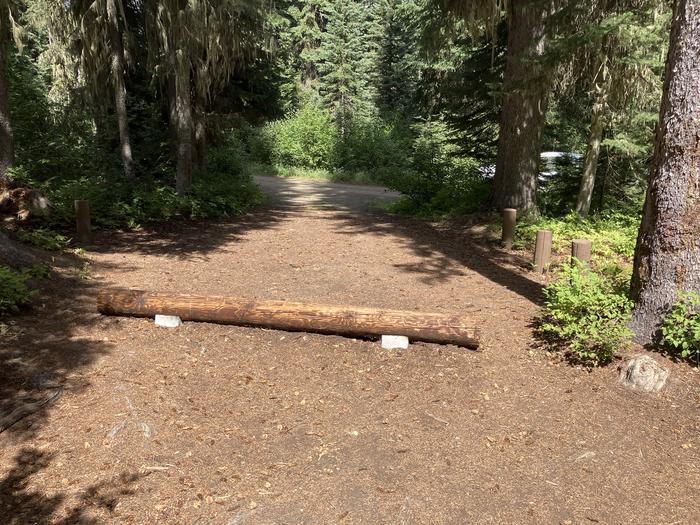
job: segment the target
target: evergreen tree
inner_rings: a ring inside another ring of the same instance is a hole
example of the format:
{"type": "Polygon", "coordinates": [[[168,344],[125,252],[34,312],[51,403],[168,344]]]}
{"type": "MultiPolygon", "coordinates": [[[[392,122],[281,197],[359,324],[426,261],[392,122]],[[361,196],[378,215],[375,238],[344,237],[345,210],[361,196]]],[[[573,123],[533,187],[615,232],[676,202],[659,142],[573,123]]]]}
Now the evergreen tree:
{"type": "Polygon", "coordinates": [[[360,115],[372,113],[376,107],[378,70],[378,36],[381,31],[380,19],[376,3],[369,0],[328,0],[322,10],[324,22],[324,30],[319,51],[319,91],[328,107],[332,110],[340,126],[341,134],[345,133],[352,115],[360,115]]]}
{"type": "Polygon", "coordinates": [[[8,67],[12,40],[19,44],[19,27],[16,22],[16,5],[12,0],[0,7],[0,180],[5,178],[8,170],[14,166],[14,145],[12,125],[9,102],[8,67]]]}
{"type": "Polygon", "coordinates": [[[652,170],[635,254],[634,269],[631,291],[636,304],[631,326],[640,342],[651,342],[675,300],[678,291],[700,292],[700,222],[697,217],[700,206],[700,149],[698,145],[700,134],[700,60],[700,0],[679,0],[675,3],[661,110],[652,170]]]}
{"type": "Polygon", "coordinates": [[[382,6],[381,17],[382,29],[379,41],[377,103],[380,109],[394,113],[401,113],[405,118],[415,113],[416,90],[420,79],[421,62],[418,50],[419,24],[420,6],[413,0],[389,0],[382,6]]]}

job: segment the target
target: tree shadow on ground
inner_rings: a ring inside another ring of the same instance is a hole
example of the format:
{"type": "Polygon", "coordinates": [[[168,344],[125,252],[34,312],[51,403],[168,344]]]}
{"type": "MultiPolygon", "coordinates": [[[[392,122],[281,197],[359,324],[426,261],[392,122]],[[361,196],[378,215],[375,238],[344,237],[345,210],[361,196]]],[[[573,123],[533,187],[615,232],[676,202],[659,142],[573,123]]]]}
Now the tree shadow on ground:
{"type": "Polygon", "coordinates": [[[290,214],[290,207],[262,205],[242,216],[222,221],[176,221],[151,225],[137,231],[99,232],[90,246],[86,247],[88,251],[100,253],[113,252],[135,253],[187,260],[197,260],[206,261],[208,254],[227,244],[241,240],[249,230],[274,228],[290,214]]]}
{"type": "MultiPolygon", "coordinates": [[[[52,514],[65,498],[60,494],[50,496],[30,489],[30,481],[35,480],[53,459],[51,455],[31,445],[40,431],[50,424],[51,412],[90,385],[82,372],[100,357],[110,352],[110,344],[102,340],[89,339],[87,332],[101,320],[94,310],[92,297],[97,283],[87,279],[77,269],[85,262],[75,256],[44,254],[44,261],[53,260],[53,270],[49,278],[39,283],[40,291],[33,299],[31,306],[18,315],[0,319],[0,328],[3,332],[0,341],[0,421],[4,431],[0,432],[0,448],[7,452],[20,446],[12,467],[7,456],[0,474],[0,521],[11,524],[28,523],[93,523],[84,516],[82,509],[77,509],[63,521],[52,520],[52,514]]],[[[96,487],[97,493],[103,493],[106,487],[96,487]]]]}
{"type": "Polygon", "coordinates": [[[66,496],[60,493],[52,495],[28,488],[31,478],[38,475],[49,466],[54,459],[54,455],[33,447],[25,446],[15,455],[13,468],[0,480],[0,515],[4,517],[3,524],[8,525],[45,524],[51,523],[58,525],[94,525],[104,522],[90,515],[94,513],[110,514],[114,511],[120,499],[135,493],[135,484],[141,476],[137,473],[124,472],[115,479],[106,480],[91,485],[81,492],[76,504],[66,509],[60,509],[66,502],[66,496]]]}
{"type": "Polygon", "coordinates": [[[366,234],[398,237],[416,255],[423,259],[422,263],[400,264],[393,265],[402,271],[420,274],[423,282],[432,285],[445,282],[451,278],[465,275],[465,269],[470,270],[536,304],[540,304],[542,300],[542,285],[520,272],[517,268],[529,268],[530,261],[502,250],[486,237],[475,237],[461,226],[448,224],[439,224],[423,220],[394,215],[377,210],[360,214],[338,209],[333,216],[344,223],[341,233],[349,235],[366,234]]]}

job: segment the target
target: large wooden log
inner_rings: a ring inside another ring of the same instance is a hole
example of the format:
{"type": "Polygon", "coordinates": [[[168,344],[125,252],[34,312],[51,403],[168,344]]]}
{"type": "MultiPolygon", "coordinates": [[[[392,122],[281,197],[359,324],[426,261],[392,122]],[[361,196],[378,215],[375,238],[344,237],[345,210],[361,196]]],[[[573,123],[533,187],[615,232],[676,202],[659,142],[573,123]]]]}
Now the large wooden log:
{"type": "Polygon", "coordinates": [[[98,298],[98,311],[104,314],[152,317],[158,314],[179,316],[183,320],[261,327],[292,331],[301,331],[359,337],[378,336],[385,334],[405,336],[412,340],[445,344],[453,344],[475,349],[479,346],[479,331],[470,320],[460,315],[360,308],[314,305],[281,301],[250,300],[219,296],[198,296],[119,289],[107,289],[100,292],[98,298]]]}

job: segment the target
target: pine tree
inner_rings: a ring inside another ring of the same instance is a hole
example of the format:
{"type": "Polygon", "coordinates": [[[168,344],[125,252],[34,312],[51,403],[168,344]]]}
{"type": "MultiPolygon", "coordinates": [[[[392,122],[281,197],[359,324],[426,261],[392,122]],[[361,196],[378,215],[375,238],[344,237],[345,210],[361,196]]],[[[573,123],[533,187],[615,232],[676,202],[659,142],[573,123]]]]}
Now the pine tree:
{"type": "Polygon", "coordinates": [[[629,0],[614,2],[600,0],[585,4],[572,3],[558,13],[554,21],[549,21],[557,35],[550,43],[547,53],[553,70],[559,73],[559,95],[568,88],[584,85],[590,100],[590,123],[582,176],[575,210],[584,217],[589,213],[595,184],[597,167],[605,129],[618,115],[633,114],[645,107],[658,107],[664,54],[659,52],[668,33],[664,13],[666,9],[664,2],[656,0],[629,0]]]}
{"type": "Polygon", "coordinates": [[[205,154],[204,140],[206,135],[204,115],[206,102],[220,90],[240,64],[256,50],[259,39],[263,37],[262,30],[264,19],[260,2],[256,0],[187,1],[173,0],[159,0],[153,4],[148,4],[148,26],[151,38],[150,50],[152,66],[163,76],[169,87],[171,124],[175,130],[177,149],[176,190],[181,195],[188,193],[192,186],[193,164],[197,151],[202,162],[205,154]]]}
{"type": "Polygon", "coordinates": [[[13,38],[19,44],[19,27],[15,21],[17,5],[11,1],[0,7],[0,180],[5,178],[8,170],[14,166],[14,145],[12,125],[9,103],[8,68],[10,49],[13,38]]]}
{"type": "Polygon", "coordinates": [[[368,0],[329,0],[321,11],[325,22],[321,45],[319,51],[319,91],[325,103],[333,112],[340,126],[341,134],[345,132],[352,116],[372,113],[376,107],[378,68],[378,35],[381,30],[376,4],[368,0]]]}
{"type": "Polygon", "coordinates": [[[379,42],[378,71],[378,92],[377,103],[382,110],[402,114],[405,118],[416,112],[414,103],[420,74],[421,63],[418,51],[419,21],[419,12],[420,8],[414,0],[389,0],[382,6],[381,15],[381,23],[383,27],[379,42]]]}
{"type": "Polygon", "coordinates": [[[635,305],[631,326],[640,342],[651,342],[676,297],[677,291],[700,292],[700,222],[697,217],[700,210],[700,149],[698,145],[700,134],[700,61],[700,0],[677,0],[674,11],[661,110],[652,170],[636,249],[631,290],[635,305]]]}

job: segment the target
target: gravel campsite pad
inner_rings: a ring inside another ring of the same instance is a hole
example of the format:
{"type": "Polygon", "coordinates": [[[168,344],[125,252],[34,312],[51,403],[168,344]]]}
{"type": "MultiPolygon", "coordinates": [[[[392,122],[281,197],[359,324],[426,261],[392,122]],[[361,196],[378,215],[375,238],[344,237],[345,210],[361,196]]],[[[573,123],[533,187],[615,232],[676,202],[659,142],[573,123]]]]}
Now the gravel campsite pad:
{"type": "Polygon", "coordinates": [[[101,234],[86,252],[89,268],[62,264],[29,313],[15,318],[2,335],[0,416],[33,402],[33,412],[0,434],[0,522],[7,524],[52,523],[119,523],[236,524],[251,523],[700,523],[700,374],[692,367],[652,355],[672,372],[667,387],[659,394],[640,394],[617,384],[619,362],[589,372],[537,347],[531,324],[541,302],[541,283],[522,254],[502,251],[471,228],[458,229],[388,214],[373,205],[395,197],[379,188],[260,178],[271,200],[247,215],[227,222],[165,225],[134,232],[101,234]],[[104,286],[437,312],[457,312],[472,316],[483,331],[482,347],[476,352],[452,346],[415,343],[405,350],[383,350],[378,342],[331,336],[195,323],[172,329],[157,327],[152,320],[101,316],[94,311],[97,291],[104,286]]]}

